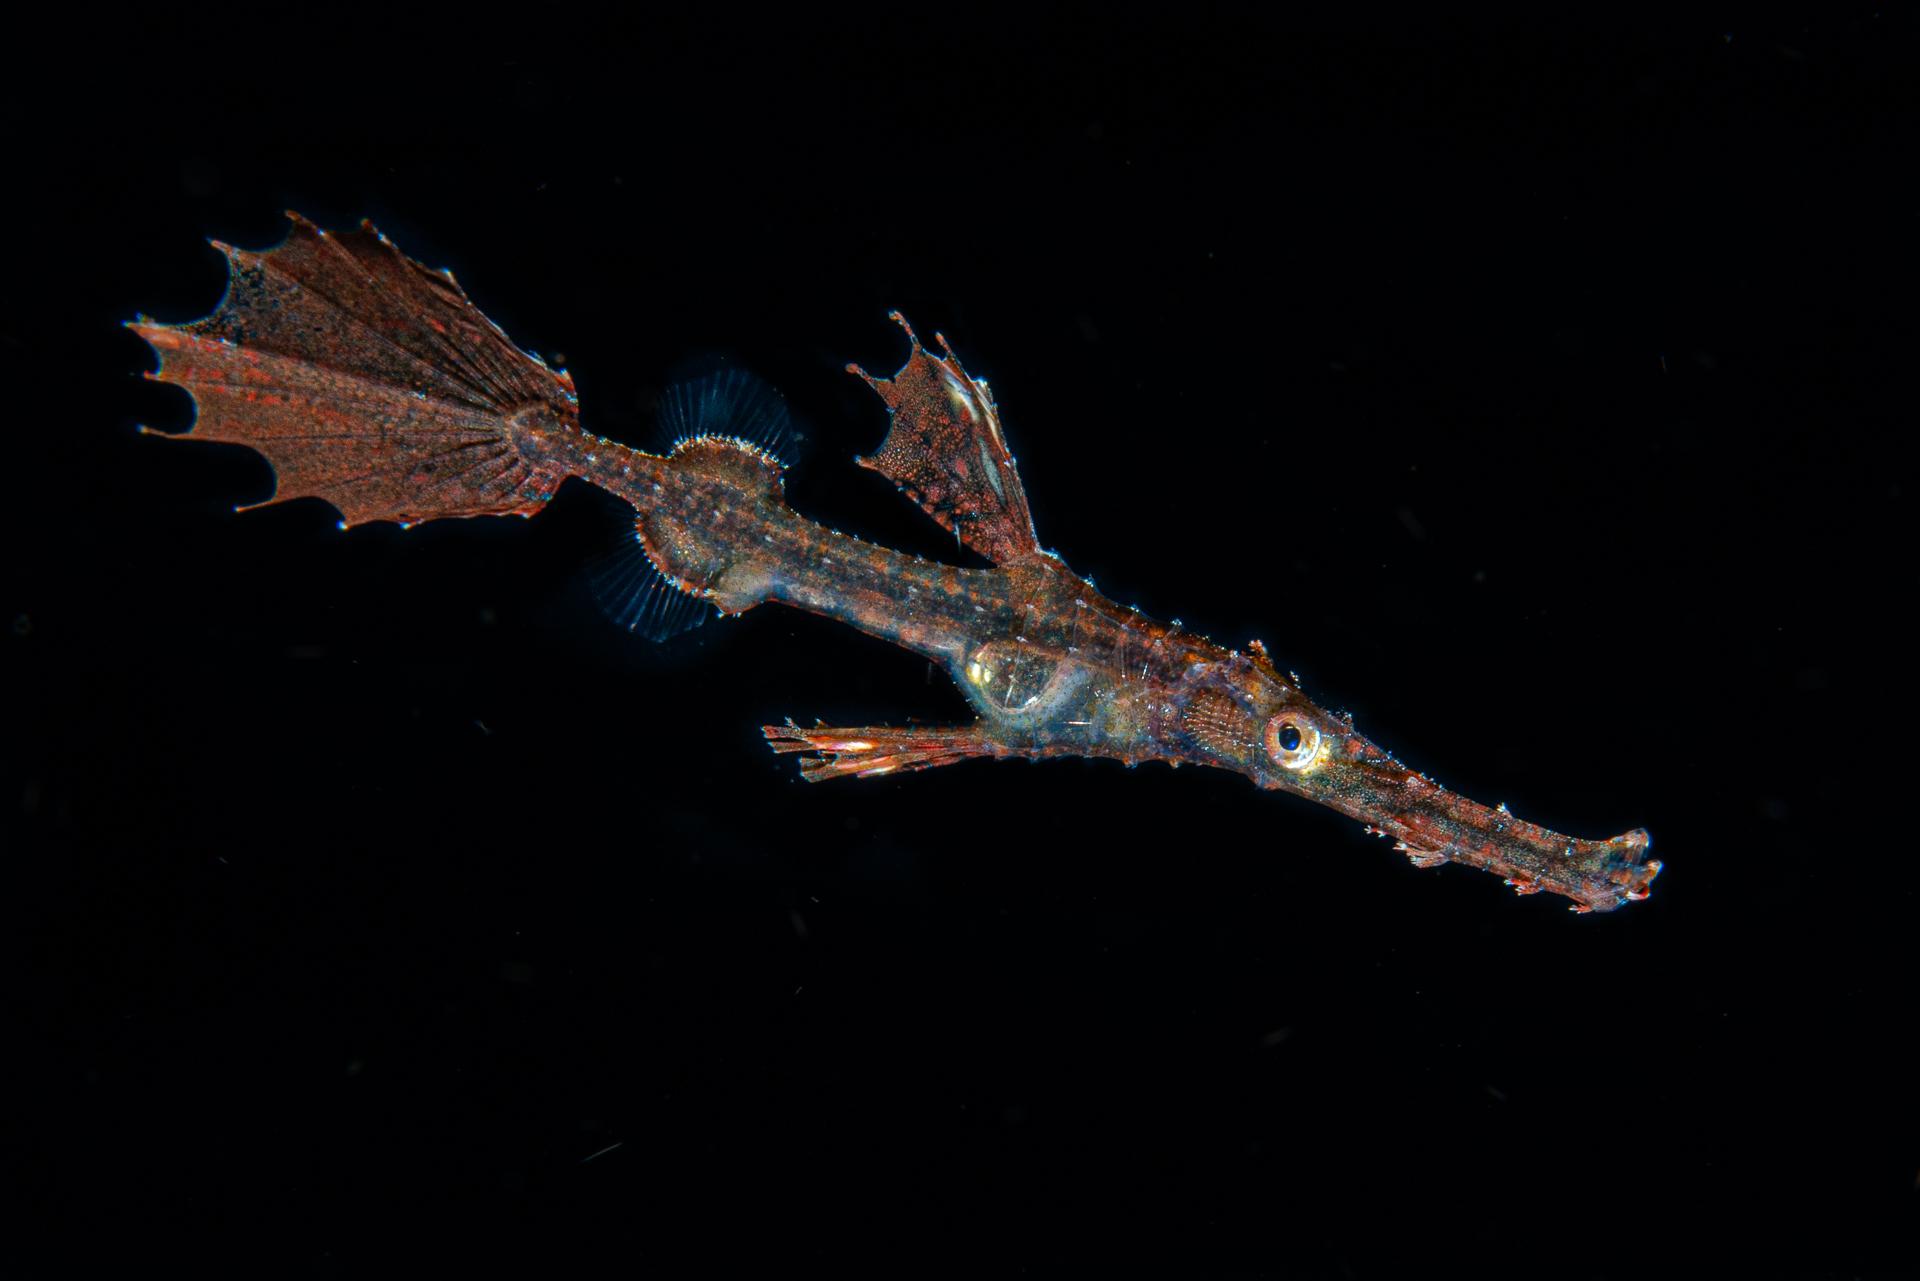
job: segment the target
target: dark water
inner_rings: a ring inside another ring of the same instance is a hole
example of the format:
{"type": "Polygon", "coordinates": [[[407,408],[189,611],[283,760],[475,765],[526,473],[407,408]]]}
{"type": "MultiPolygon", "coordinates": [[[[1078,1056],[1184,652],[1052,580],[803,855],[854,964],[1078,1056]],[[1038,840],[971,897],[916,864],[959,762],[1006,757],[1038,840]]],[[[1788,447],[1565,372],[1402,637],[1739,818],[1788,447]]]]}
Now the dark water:
{"type": "Polygon", "coordinates": [[[1914,1265],[1920,1123],[1912,1082],[1914,864],[1908,756],[1911,471],[1913,28],[1867,10],[1786,25],[1270,26],[1249,18],[999,20],[937,9],[763,26],[554,16],[467,53],[456,27],[397,27],[309,10],[231,27],[156,16],[16,54],[5,360],[13,452],[5,576],[7,1057],[14,1072],[8,1275],[83,1276],[112,1263],[189,1263],[207,1274],[352,1276],[418,1267],[814,1272],[1221,1275],[1896,1273],[1914,1265]],[[724,354],[782,387],[808,435],[788,493],[808,515],[932,557],[952,542],[850,458],[879,442],[882,408],[842,363],[892,368],[897,306],[993,381],[1043,540],[1114,597],[1237,643],[1257,634],[1317,697],[1453,789],[1582,836],[1647,825],[1667,866],[1650,902],[1587,918],[1468,870],[1416,871],[1350,822],[1223,774],[1083,762],[960,766],[912,777],[805,787],[756,737],[764,721],[954,719],[958,694],[909,655],[775,606],[652,650],[600,622],[581,574],[610,535],[595,496],[570,486],[541,519],[339,531],[315,501],[234,517],[271,479],[248,453],[138,438],[132,425],[185,426],[186,398],[132,378],[150,359],[117,320],[209,310],[224,274],[202,237],[271,245],[289,205],[332,227],[369,215],[412,255],[449,267],[508,334],[574,370],[591,429],[639,443],[673,371],[724,354]]]}

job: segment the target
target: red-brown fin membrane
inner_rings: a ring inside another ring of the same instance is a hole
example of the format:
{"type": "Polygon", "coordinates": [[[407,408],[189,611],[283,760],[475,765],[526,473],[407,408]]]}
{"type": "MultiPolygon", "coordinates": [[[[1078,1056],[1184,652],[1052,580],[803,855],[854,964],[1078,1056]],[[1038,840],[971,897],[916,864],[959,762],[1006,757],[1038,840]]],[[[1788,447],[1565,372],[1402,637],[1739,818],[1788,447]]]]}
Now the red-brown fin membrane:
{"type": "Polygon", "coordinates": [[[931,768],[975,757],[1001,755],[1001,750],[977,727],[878,727],[802,729],[790,722],[783,726],[764,726],[762,731],[774,753],[808,753],[799,761],[802,780],[811,782],[843,777],[867,777],[931,768]]]}
{"type": "Polygon", "coordinates": [[[855,461],[886,476],[968,546],[996,564],[1008,564],[1040,554],[1027,503],[1013,458],[1006,446],[988,385],[966,374],[942,335],[934,335],[945,355],[932,356],[920,344],[904,318],[897,312],[891,315],[906,331],[912,347],[908,361],[891,379],[876,379],[856,365],[847,366],[877,391],[891,410],[889,432],[879,452],[855,461]]]}
{"type": "Polygon", "coordinates": [[[525,455],[519,445],[528,435],[577,429],[578,410],[571,378],[519,349],[472,305],[453,278],[406,257],[368,223],[346,234],[327,233],[291,212],[292,230],[283,245],[260,254],[214,243],[229,259],[229,291],[211,316],[185,324],[130,323],[161,357],[155,378],[188,389],[199,411],[189,438],[246,444],[266,456],[278,476],[273,502],[304,496],[321,497],[340,510],[343,526],[381,519],[410,523],[440,517],[535,513],[549,499],[566,472],[525,455]]]}

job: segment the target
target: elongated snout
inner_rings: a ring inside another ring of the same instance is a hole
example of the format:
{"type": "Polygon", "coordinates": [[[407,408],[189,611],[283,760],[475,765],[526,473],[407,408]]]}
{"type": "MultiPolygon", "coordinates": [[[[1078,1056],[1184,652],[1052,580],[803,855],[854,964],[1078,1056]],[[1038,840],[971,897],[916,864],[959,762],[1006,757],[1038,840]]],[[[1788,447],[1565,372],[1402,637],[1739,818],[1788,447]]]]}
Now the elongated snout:
{"type": "Polygon", "coordinates": [[[1574,900],[1574,912],[1604,912],[1647,897],[1662,864],[1646,857],[1652,838],[1642,827],[1608,839],[1575,839],[1517,818],[1503,806],[1488,807],[1454,793],[1405,766],[1358,734],[1350,734],[1315,771],[1305,790],[1324,803],[1366,823],[1370,831],[1389,838],[1420,867],[1459,862],[1498,874],[1519,893],[1553,892],[1574,900]]]}

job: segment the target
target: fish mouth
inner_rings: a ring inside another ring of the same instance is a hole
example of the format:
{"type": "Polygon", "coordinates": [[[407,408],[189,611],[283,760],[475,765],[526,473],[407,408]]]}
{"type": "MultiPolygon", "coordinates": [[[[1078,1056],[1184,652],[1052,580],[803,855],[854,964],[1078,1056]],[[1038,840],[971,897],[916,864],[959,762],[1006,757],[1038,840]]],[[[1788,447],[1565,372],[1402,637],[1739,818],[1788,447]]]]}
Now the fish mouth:
{"type": "Polygon", "coordinates": [[[1652,837],[1641,827],[1610,838],[1584,839],[1570,837],[1515,817],[1504,805],[1490,808],[1446,790],[1356,734],[1334,751],[1312,781],[1312,794],[1324,803],[1364,822],[1369,832],[1388,838],[1418,867],[1433,867],[1453,861],[1498,874],[1517,894],[1554,893],[1572,899],[1574,912],[1608,912],[1646,898],[1662,864],[1646,857],[1652,837]]]}

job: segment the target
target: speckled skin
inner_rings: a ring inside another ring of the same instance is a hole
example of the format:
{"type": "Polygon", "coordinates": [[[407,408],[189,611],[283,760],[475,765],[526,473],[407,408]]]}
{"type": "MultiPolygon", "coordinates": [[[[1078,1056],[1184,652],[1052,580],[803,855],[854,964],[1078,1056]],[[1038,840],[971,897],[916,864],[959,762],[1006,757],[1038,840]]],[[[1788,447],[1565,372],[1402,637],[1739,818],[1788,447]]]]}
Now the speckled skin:
{"type": "Polygon", "coordinates": [[[881,775],[978,757],[1070,755],[1217,766],[1308,797],[1361,820],[1424,867],[1454,860],[1495,872],[1522,894],[1546,890],[1572,898],[1574,911],[1607,911],[1645,895],[1661,864],[1643,857],[1650,841],[1639,828],[1609,840],[1570,839],[1455,795],[1403,765],[1307,698],[1256,642],[1237,652],[1110,602],[1036,542],[1025,496],[987,384],[969,376],[943,342],[937,356],[912,337],[908,362],[889,380],[865,375],[892,413],[886,442],[863,464],[881,472],[994,565],[978,570],[925,561],[821,527],[786,506],[778,461],[742,440],[701,436],[660,457],[581,432],[570,378],[519,351],[468,302],[451,277],[408,260],[369,227],[334,237],[297,218],[287,244],[264,255],[226,249],[234,269],[227,299],[206,319],[183,326],[133,325],[163,356],[158,378],[188,387],[201,410],[194,437],[250,444],[275,463],[282,498],[317,494],[341,509],[343,523],[538,512],[566,476],[579,476],[631,502],[641,543],[656,569],[679,588],[734,614],[771,600],[835,619],[939,662],[964,692],[978,719],[965,727],[765,727],[774,751],[801,753],[804,778],[881,775]]]}

